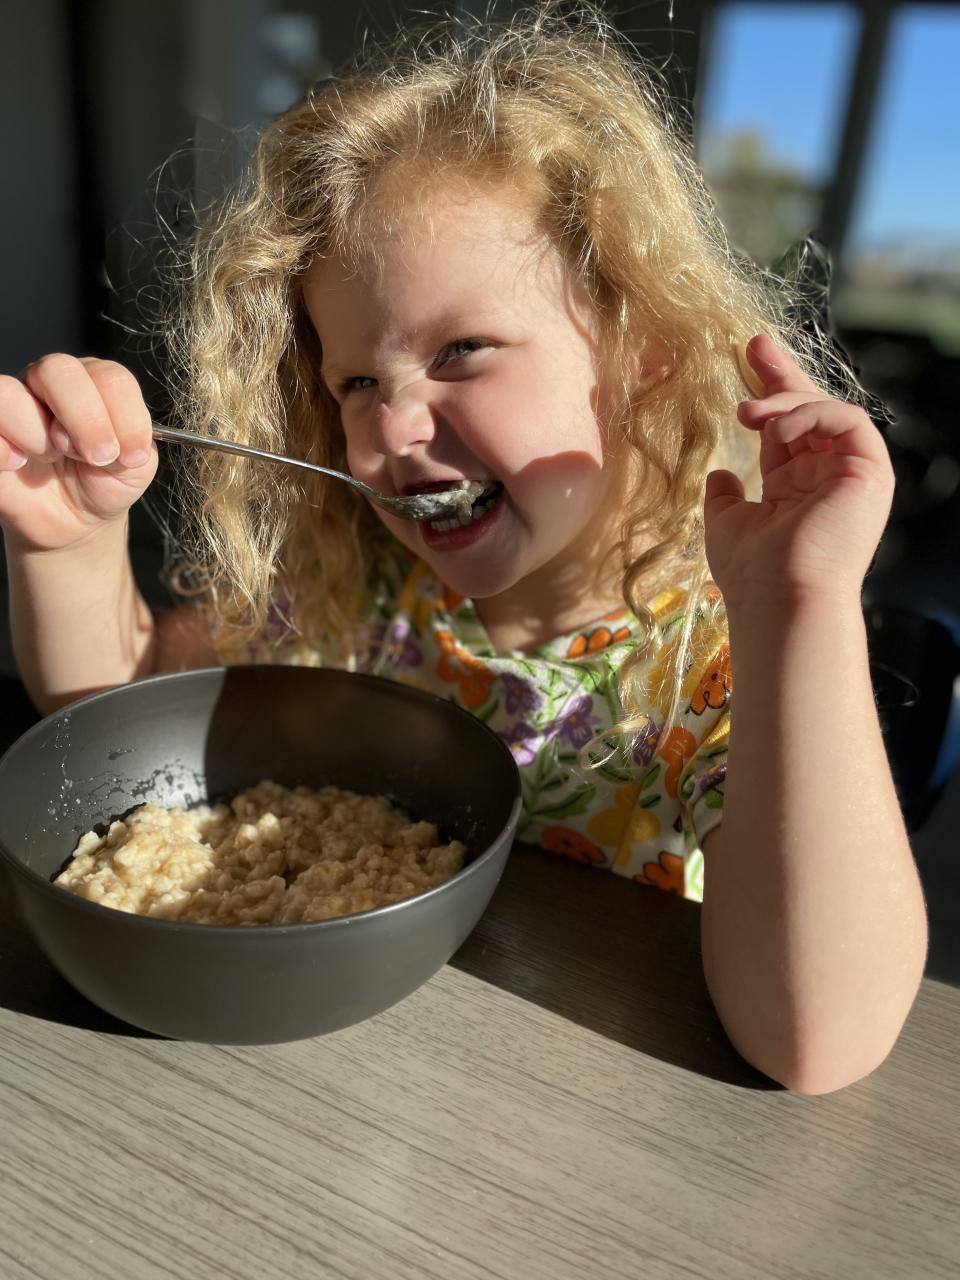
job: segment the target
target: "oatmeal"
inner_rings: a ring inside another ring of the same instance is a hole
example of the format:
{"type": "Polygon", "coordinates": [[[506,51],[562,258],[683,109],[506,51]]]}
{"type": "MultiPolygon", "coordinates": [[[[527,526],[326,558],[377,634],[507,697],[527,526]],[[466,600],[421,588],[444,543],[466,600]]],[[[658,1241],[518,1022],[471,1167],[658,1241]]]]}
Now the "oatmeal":
{"type": "Polygon", "coordinates": [[[80,839],[72,859],[54,883],[90,901],[132,913],[185,922],[232,925],[316,921],[362,911],[405,899],[450,879],[464,864],[466,849],[459,841],[441,843],[433,823],[411,821],[384,797],[362,795],[330,786],[315,790],[264,781],[236,795],[230,803],[182,810],[146,804],[111,825],[105,837],[90,831],[80,839]]]}

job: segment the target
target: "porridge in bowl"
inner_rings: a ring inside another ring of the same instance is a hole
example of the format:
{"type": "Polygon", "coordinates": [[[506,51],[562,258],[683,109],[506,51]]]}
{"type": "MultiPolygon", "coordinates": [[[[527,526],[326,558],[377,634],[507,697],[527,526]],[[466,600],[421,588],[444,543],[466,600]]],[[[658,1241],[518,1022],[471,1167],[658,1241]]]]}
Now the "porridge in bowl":
{"type": "Polygon", "coordinates": [[[182,810],[146,804],[112,824],[104,837],[91,830],[81,838],[70,862],[52,882],[85,899],[123,911],[181,922],[234,925],[317,921],[371,909],[407,898],[447,881],[463,867],[467,849],[458,841],[442,842],[433,823],[411,820],[384,797],[363,795],[334,787],[289,789],[269,780],[238,793],[229,803],[182,810]]]}

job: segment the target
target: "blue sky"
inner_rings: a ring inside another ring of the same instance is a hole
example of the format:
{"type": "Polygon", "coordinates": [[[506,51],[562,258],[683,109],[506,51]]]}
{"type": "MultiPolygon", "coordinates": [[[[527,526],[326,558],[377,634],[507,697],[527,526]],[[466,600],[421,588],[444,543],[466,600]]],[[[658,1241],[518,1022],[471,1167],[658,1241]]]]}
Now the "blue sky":
{"type": "MultiPolygon", "coordinates": [[[[753,128],[763,131],[774,156],[821,180],[830,175],[859,35],[859,16],[855,6],[837,3],[732,3],[717,6],[711,48],[699,110],[699,132],[704,145],[715,132],[753,128]]],[[[904,238],[960,241],[960,4],[932,5],[905,3],[893,20],[861,188],[850,231],[850,247],[904,238]]]]}

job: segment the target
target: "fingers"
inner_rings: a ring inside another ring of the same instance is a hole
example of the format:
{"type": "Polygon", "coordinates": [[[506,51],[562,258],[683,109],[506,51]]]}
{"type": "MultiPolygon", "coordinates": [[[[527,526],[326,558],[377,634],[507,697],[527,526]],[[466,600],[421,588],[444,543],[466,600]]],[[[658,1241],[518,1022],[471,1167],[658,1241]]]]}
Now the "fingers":
{"type": "Polygon", "coordinates": [[[768,419],[763,426],[764,440],[770,451],[785,450],[790,458],[805,450],[813,452],[832,452],[846,456],[861,457],[890,469],[891,465],[888,451],[880,433],[865,412],[857,406],[830,399],[806,402],[776,417],[768,419]]]}
{"type": "Polygon", "coordinates": [[[741,401],[737,407],[737,417],[742,424],[751,428],[761,427],[770,419],[783,415],[801,405],[817,401],[827,402],[831,399],[821,392],[799,391],[784,391],[759,399],[741,401]]]}
{"type": "Polygon", "coordinates": [[[768,474],[801,452],[835,452],[862,457],[889,466],[889,456],[881,436],[863,409],[828,396],[817,388],[792,358],[765,335],[758,335],[746,346],[750,363],[763,380],[768,394],[760,398],[741,402],[737,409],[738,419],[745,427],[762,430],[760,460],[762,474],[768,474]]]}
{"type": "Polygon", "coordinates": [[[822,394],[794,358],[781,348],[765,334],[758,334],[747,343],[746,354],[751,366],[761,379],[768,394],[783,392],[811,392],[817,395],[822,394]]]}
{"type": "MultiPolygon", "coordinates": [[[[760,460],[761,473],[767,474],[789,460],[800,449],[807,445],[789,443],[775,430],[766,429],[789,413],[811,403],[810,393],[784,392],[763,400],[742,402],[738,407],[738,418],[744,425],[761,431],[760,460]]],[[[817,403],[830,403],[826,397],[819,397],[817,403]]]]}
{"type": "Polygon", "coordinates": [[[48,439],[47,428],[50,417],[32,396],[18,379],[0,374],[0,470],[16,470],[26,465],[31,456],[51,460],[58,455],[48,439]]]}
{"type": "Polygon", "coordinates": [[[743,484],[736,474],[727,470],[715,470],[708,473],[706,478],[704,511],[706,520],[709,521],[729,506],[734,505],[744,500],[745,492],[743,484]]]}
{"type": "MultiPolygon", "coordinates": [[[[765,334],[757,334],[747,345],[746,352],[749,363],[762,380],[767,395],[753,400],[745,400],[738,405],[737,416],[742,424],[752,429],[761,428],[769,421],[813,400],[821,401],[829,399],[814,384],[793,358],[765,334]]],[[[764,431],[761,439],[760,462],[762,473],[767,474],[788,461],[795,452],[788,444],[777,439],[774,433],[764,431]]]]}
{"type": "Polygon", "coordinates": [[[13,471],[21,469],[29,461],[28,457],[19,450],[0,438],[0,471],[13,471]]]}
{"type": "Polygon", "coordinates": [[[111,361],[97,360],[83,360],[91,380],[96,387],[108,412],[116,438],[117,458],[121,466],[133,469],[144,464],[150,459],[153,446],[151,417],[143,398],[139,384],[131,372],[121,365],[111,361]]]}
{"type": "Polygon", "coordinates": [[[27,366],[18,379],[0,376],[0,438],[21,455],[47,461],[65,455],[95,467],[119,466],[133,468],[144,465],[151,459],[152,441],[150,416],[135,377],[116,362],[54,353],[27,366]]]}
{"type": "MultiPolygon", "coordinates": [[[[758,334],[749,342],[746,349],[748,360],[763,382],[767,394],[759,398],[741,402],[737,409],[738,420],[747,428],[757,429],[805,404],[830,401],[828,397],[817,388],[792,357],[766,335],[758,334]]],[[[764,429],[761,438],[760,463],[762,474],[768,474],[791,459],[797,449],[775,433],[764,429]]]]}
{"type": "Polygon", "coordinates": [[[55,354],[44,357],[28,366],[24,372],[24,381],[27,388],[40,403],[35,410],[35,418],[48,416],[47,435],[54,448],[66,456],[73,452],[77,458],[92,466],[103,466],[115,461],[119,455],[119,447],[109,412],[85,364],[75,357],[63,354],[55,354]]]}

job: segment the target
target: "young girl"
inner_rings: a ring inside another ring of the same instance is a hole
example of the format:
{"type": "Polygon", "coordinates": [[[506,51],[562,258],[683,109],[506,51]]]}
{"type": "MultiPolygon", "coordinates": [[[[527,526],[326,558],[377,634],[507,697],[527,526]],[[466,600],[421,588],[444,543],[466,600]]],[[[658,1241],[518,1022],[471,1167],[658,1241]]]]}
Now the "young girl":
{"type": "Polygon", "coordinates": [[[812,346],[784,322],[767,281],[731,253],[686,147],[669,125],[651,81],[594,12],[575,25],[545,9],[494,35],[447,33],[319,89],[263,131],[248,183],[193,240],[180,310],[169,323],[184,425],[343,469],[385,493],[415,493],[474,479],[486,487],[468,522],[408,523],[370,507],[346,484],[219,454],[187,453],[197,544],[181,575],[201,599],[154,619],[136,591],[126,552],[126,513],[155,475],[149,413],[133,376],[112,361],[51,354],[0,385],[0,512],[9,563],[14,643],[26,685],[44,712],[89,692],[153,673],[226,661],[332,663],[397,679],[448,696],[487,721],[510,745],[524,780],[523,840],[703,902],[703,957],[708,988],[734,1045],[761,1070],[803,1093],[832,1091],[870,1072],[889,1053],[916,993],[926,956],[924,903],[887,763],[871,690],[859,591],[890,508],[894,478],[883,441],[862,408],[829,396],[812,346]]]}

